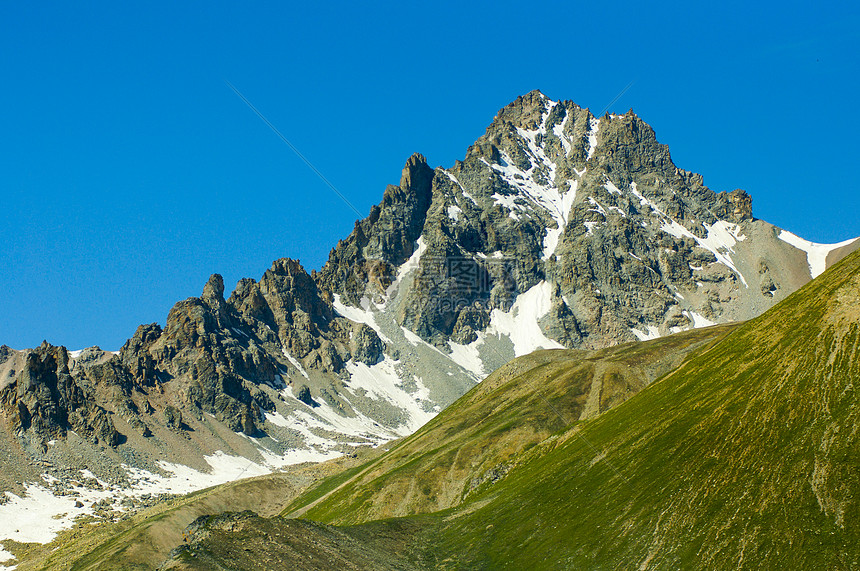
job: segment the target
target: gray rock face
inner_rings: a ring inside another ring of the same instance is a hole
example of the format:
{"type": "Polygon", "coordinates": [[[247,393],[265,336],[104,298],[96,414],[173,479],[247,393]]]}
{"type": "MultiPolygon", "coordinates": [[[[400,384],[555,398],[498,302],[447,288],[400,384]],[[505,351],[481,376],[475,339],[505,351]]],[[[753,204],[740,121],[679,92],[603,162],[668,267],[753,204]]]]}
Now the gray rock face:
{"type": "MultiPolygon", "coordinates": [[[[624,115],[595,116],[570,101],[554,102],[535,90],[501,109],[485,133],[451,169],[437,168],[430,182],[430,197],[420,237],[424,252],[396,321],[434,345],[474,342],[492,323],[493,312],[508,312],[518,296],[538,286],[550,295],[536,310],[540,332],[566,347],[596,348],[716,322],[748,319],[760,313],[810,278],[806,258],[797,249],[778,239],[780,230],[753,218],[750,195],[741,190],[716,193],[705,187],[701,176],[675,167],[667,147],[657,141],[654,130],[631,111],[624,115]]],[[[369,291],[367,281],[331,278],[348,274],[354,248],[367,236],[390,235],[388,226],[376,223],[372,213],[347,240],[339,243],[321,273],[320,286],[356,306],[363,295],[378,302],[381,286],[369,291]]],[[[387,270],[402,263],[408,248],[401,248],[396,256],[378,249],[376,263],[387,270]]]]}
{"type": "Polygon", "coordinates": [[[65,348],[43,343],[38,349],[24,353],[24,365],[16,380],[0,390],[0,401],[6,417],[8,430],[18,436],[28,448],[44,451],[49,441],[65,437],[68,431],[73,430],[97,443],[116,446],[124,440],[103,408],[87,399],[87,392],[80,380],[73,378],[68,369],[69,355],[65,348]]]}
{"type": "Polygon", "coordinates": [[[432,199],[431,189],[434,173],[422,155],[414,154],[408,160],[403,170],[399,186],[388,186],[379,205],[372,207],[368,218],[357,222],[354,230],[346,240],[341,240],[331,252],[329,261],[319,273],[312,276],[324,292],[342,294],[348,303],[358,305],[362,296],[366,295],[373,299],[381,300],[393,280],[395,270],[412,255],[415,248],[415,241],[422,235],[427,211],[432,199]]]}

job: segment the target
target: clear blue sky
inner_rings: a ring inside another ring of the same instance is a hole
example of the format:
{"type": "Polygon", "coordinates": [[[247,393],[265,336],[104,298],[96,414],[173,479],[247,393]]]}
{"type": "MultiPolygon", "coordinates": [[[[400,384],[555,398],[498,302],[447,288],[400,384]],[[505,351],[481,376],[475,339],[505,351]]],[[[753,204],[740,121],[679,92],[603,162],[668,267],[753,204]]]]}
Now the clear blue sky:
{"type": "Polygon", "coordinates": [[[356,217],[226,86],[225,79],[237,86],[363,213],[380,200],[386,183],[397,183],[404,160],[416,150],[434,165],[450,166],[480,136],[498,109],[533,88],[599,111],[633,80],[634,84],[609,110],[622,113],[631,107],[654,128],[681,168],[701,173],[714,191],[744,188],[753,196],[754,214],[815,242],[835,242],[860,235],[860,201],[855,170],[860,129],[856,107],[860,69],[860,11],[847,3],[684,3],[458,2],[446,3],[270,3],[202,2],[4,3],[0,11],[0,122],[0,342],[21,349],[47,340],[76,349],[95,344],[116,350],[140,323],[163,322],[173,302],[200,293],[210,273],[222,273],[230,290],[240,277],[259,278],[274,258],[298,257],[309,270],[321,266],[335,242],[349,233],[356,217]]]}

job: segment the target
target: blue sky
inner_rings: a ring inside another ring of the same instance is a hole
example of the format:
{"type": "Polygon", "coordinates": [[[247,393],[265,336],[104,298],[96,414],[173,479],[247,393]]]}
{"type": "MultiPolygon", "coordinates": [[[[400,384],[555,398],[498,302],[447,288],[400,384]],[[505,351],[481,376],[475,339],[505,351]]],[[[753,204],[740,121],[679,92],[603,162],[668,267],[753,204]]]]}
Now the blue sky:
{"type": "Polygon", "coordinates": [[[276,257],[298,257],[308,269],[320,268],[333,244],[350,232],[356,217],[228,88],[225,80],[239,88],[363,213],[380,200],[386,184],[398,182],[402,165],[412,152],[422,152],[432,165],[450,166],[485,129],[499,108],[531,89],[599,111],[632,81],[633,85],[609,110],[633,110],[653,127],[679,167],[700,173],[715,191],[743,188],[753,196],[754,215],[816,242],[835,242],[860,235],[860,201],[855,172],[860,121],[854,111],[860,74],[860,10],[842,3],[685,4],[476,2],[436,3],[182,3],[6,3],[1,7],[0,190],[3,220],[0,248],[0,342],[16,348],[32,347],[44,339],[76,349],[95,344],[116,350],[140,323],[163,322],[173,302],[200,293],[210,273],[223,273],[229,290],[241,276],[258,278],[276,257]]]}

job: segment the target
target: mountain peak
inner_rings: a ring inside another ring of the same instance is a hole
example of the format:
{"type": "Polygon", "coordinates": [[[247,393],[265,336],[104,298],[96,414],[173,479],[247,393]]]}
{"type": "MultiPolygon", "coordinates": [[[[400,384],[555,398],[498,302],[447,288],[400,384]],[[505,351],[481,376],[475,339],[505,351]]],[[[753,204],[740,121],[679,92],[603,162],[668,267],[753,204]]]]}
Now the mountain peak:
{"type": "Polygon", "coordinates": [[[204,287],[201,298],[208,303],[213,304],[220,302],[223,302],[224,286],[223,278],[221,275],[216,273],[211,275],[204,287]]]}
{"type": "Polygon", "coordinates": [[[430,188],[433,175],[433,169],[429,166],[425,157],[419,153],[414,153],[407,161],[402,171],[399,187],[404,192],[410,192],[416,194],[420,204],[424,205],[429,203],[429,199],[431,192],[430,188]]]}
{"type": "MultiPolygon", "coordinates": [[[[279,258],[258,280],[243,278],[225,301],[223,278],[213,273],[200,296],[175,303],[163,329],[156,324],[139,328],[117,357],[103,352],[63,368],[64,352],[44,345],[38,350],[56,363],[24,372],[21,353],[0,350],[0,404],[9,418],[20,415],[12,440],[38,461],[51,440],[79,427],[112,450],[99,477],[107,478],[131,457],[114,449],[125,438],[140,470],[159,470],[158,461],[205,464],[217,450],[252,458],[262,472],[281,462],[328,458],[361,444],[378,443],[409,434],[487,375],[511,359],[544,348],[595,349],[758,316],[860,244],[815,245],[752,218],[751,199],[743,190],[716,193],[704,185],[702,176],[678,169],[650,126],[634,114],[597,116],[570,101],[553,101],[535,89],[505,106],[460,162],[432,169],[421,154],[410,155],[399,174],[399,183],[386,186],[380,202],[332,250],[323,268],[309,275],[297,260],[279,258]],[[43,388],[63,386],[62,399],[43,388]],[[94,404],[78,413],[78,401],[94,404]],[[53,419],[40,427],[35,418],[53,419]]],[[[89,458],[95,450],[73,442],[63,458],[89,458]]],[[[25,461],[8,467],[20,482],[41,474],[18,472],[39,464],[25,461]]]]}

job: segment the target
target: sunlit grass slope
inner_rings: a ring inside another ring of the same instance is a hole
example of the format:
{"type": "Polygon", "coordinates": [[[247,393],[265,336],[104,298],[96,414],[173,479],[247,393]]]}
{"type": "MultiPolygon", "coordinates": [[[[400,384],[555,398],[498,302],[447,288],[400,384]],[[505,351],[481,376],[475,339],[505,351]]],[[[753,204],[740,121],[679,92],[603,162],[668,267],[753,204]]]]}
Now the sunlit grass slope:
{"type": "MultiPolygon", "coordinates": [[[[845,569],[860,568],[860,449],[856,385],[860,382],[860,255],[856,252],[764,315],[733,330],[720,341],[693,354],[684,365],[596,419],[573,424],[557,432],[507,461],[513,466],[499,481],[479,486],[460,507],[443,511],[415,542],[424,550],[424,565],[461,568],[558,568],[845,569]]],[[[346,484],[308,512],[307,517],[333,523],[356,522],[374,506],[391,502],[382,483],[393,478],[420,481],[448,460],[424,464],[414,452],[393,463],[394,452],[376,462],[391,467],[372,478],[346,484]]],[[[402,446],[427,438],[427,450],[433,451],[432,442],[445,443],[443,426],[452,426],[467,447],[488,419],[503,418],[504,400],[492,392],[465,398],[402,446]]],[[[550,400],[562,398],[542,376],[540,365],[516,380],[518,385],[540,387],[550,400]]],[[[528,390],[518,398],[533,402],[528,411],[541,407],[528,390]]]]}
{"type": "Polygon", "coordinates": [[[414,435],[404,440],[387,454],[346,478],[340,478],[296,501],[285,513],[311,502],[337,486],[337,491],[306,513],[308,517],[321,518],[339,523],[359,523],[375,519],[437,511],[458,505],[481,489],[502,478],[518,464],[522,453],[557,432],[578,423],[580,418],[591,418],[623,402],[657,378],[677,367],[687,354],[723,336],[735,326],[693,331],[647,343],[631,343],[599,351],[548,350],[521,357],[498,370],[414,435]]]}

